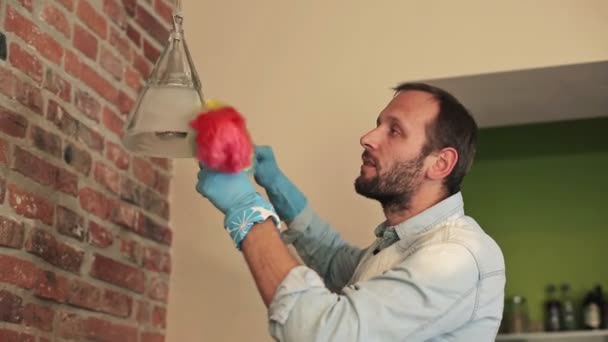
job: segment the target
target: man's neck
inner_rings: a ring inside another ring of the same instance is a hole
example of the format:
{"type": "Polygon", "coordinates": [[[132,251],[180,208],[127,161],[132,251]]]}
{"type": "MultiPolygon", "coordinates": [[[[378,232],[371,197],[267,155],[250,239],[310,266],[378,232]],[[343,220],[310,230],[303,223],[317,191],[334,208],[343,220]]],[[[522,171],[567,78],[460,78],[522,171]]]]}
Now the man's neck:
{"type": "Polygon", "coordinates": [[[411,201],[406,209],[397,209],[389,207],[385,207],[383,208],[387,223],[390,227],[401,223],[438,203],[446,198],[447,196],[442,186],[441,188],[423,188],[419,189],[412,198],[411,201]]]}

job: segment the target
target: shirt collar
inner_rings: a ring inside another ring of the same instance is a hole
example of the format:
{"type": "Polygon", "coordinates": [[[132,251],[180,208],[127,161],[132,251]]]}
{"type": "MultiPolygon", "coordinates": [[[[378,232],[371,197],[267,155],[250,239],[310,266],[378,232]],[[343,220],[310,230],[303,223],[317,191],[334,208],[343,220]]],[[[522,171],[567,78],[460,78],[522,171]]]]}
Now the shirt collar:
{"type": "Polygon", "coordinates": [[[464,215],[464,209],[463,198],[461,192],[457,192],[456,194],[452,195],[412,217],[396,225],[389,226],[386,221],[376,227],[375,232],[375,236],[382,238],[387,232],[387,230],[394,230],[397,234],[400,240],[405,240],[426,232],[435,226],[439,222],[453,215],[457,214],[464,215]]]}

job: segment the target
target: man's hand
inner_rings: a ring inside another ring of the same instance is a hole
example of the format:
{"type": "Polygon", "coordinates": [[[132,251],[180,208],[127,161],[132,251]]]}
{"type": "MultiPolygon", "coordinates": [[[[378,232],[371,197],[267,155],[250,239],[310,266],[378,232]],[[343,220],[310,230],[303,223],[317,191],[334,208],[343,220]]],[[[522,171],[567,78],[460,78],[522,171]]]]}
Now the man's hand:
{"type": "Polygon", "coordinates": [[[284,221],[288,222],[294,219],[307,205],[307,200],[300,190],[283,174],[278,165],[271,147],[267,146],[255,146],[255,160],[254,177],[257,183],[265,189],[271,202],[276,209],[278,214],[284,221]]]}
{"type": "Polygon", "coordinates": [[[200,167],[196,189],[201,195],[210,200],[211,203],[225,215],[224,226],[229,233],[237,249],[241,250],[241,243],[254,224],[262,222],[269,218],[273,220],[278,227],[280,221],[273,208],[260,194],[256,192],[254,187],[249,180],[245,172],[241,172],[233,174],[222,173],[200,167]]]}
{"type": "Polygon", "coordinates": [[[255,172],[254,177],[256,182],[261,186],[265,188],[270,186],[273,182],[275,180],[280,177],[284,177],[284,176],[277,163],[273,152],[271,146],[255,146],[255,172]]]}

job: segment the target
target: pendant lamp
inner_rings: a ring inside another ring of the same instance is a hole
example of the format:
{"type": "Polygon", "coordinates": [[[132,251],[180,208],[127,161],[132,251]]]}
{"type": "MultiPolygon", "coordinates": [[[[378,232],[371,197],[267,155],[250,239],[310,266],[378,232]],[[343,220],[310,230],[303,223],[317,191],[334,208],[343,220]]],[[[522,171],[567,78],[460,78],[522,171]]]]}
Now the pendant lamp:
{"type": "Polygon", "coordinates": [[[177,1],[176,11],[173,17],[173,25],[167,44],[156,63],[146,83],[139,94],[134,107],[127,119],[125,133],[122,142],[126,149],[135,154],[155,157],[176,158],[192,158],[196,157],[195,133],[189,124],[204,108],[204,103],[201,85],[185,40],[182,24],[181,1],[177,1]]]}

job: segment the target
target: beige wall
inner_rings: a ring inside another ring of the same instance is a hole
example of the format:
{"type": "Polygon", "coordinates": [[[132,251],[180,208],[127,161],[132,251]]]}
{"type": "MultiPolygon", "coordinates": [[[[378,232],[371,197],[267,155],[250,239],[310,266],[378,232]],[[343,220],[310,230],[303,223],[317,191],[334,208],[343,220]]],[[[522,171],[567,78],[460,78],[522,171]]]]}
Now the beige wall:
{"type": "MultiPolygon", "coordinates": [[[[608,59],[608,22],[604,16],[608,11],[608,2],[575,0],[499,1],[328,1],[324,0],[292,1],[267,0],[253,1],[223,0],[219,1],[183,0],[186,36],[207,96],[222,99],[237,106],[247,117],[255,142],[273,145],[284,170],[303,190],[319,212],[337,227],[347,239],[363,245],[372,239],[372,228],[382,219],[378,205],[355,196],[352,182],[358,171],[360,151],[359,136],[374,125],[376,115],[391,95],[390,87],[403,80],[422,79],[592,61],[608,59]]],[[[168,341],[268,341],[265,310],[240,254],[235,251],[222,228],[220,215],[194,191],[197,169],[195,160],[176,161],[172,195],[172,220],[175,231],[169,312],[168,341]]]]}

